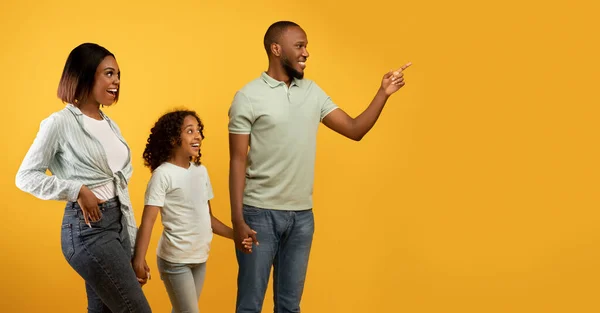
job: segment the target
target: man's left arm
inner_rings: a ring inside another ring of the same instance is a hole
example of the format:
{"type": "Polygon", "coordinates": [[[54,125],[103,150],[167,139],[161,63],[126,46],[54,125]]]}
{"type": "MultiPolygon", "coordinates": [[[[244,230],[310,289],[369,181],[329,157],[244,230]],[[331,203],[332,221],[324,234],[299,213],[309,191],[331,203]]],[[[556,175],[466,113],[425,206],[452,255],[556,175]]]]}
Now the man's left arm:
{"type": "Polygon", "coordinates": [[[370,104],[360,115],[355,118],[350,117],[346,112],[339,108],[334,110],[325,116],[322,121],[324,125],[342,135],[356,141],[360,141],[373,126],[379,117],[389,97],[405,85],[403,71],[412,64],[408,63],[396,71],[390,71],[384,75],[381,85],[370,104]]]}

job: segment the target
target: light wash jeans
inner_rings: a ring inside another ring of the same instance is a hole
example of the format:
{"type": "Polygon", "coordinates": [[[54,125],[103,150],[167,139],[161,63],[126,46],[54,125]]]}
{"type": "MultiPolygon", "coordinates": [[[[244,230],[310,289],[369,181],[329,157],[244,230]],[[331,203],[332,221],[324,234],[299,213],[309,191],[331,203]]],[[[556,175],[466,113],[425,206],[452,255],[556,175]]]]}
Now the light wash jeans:
{"type": "Polygon", "coordinates": [[[198,303],[202,288],[204,283],[206,270],[206,263],[192,264],[185,264],[169,262],[157,256],[157,265],[159,270],[160,276],[163,281],[170,299],[172,307],[172,313],[199,313],[198,303]]]}

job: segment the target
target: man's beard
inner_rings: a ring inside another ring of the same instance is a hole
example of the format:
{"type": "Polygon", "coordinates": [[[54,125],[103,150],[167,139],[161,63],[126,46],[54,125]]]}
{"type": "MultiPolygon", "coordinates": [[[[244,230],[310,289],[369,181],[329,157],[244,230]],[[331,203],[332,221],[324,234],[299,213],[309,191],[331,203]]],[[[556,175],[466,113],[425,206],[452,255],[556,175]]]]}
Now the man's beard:
{"type": "Polygon", "coordinates": [[[304,73],[302,72],[297,71],[290,63],[289,59],[287,57],[283,57],[281,60],[281,64],[286,73],[290,78],[303,79],[304,73]]]}

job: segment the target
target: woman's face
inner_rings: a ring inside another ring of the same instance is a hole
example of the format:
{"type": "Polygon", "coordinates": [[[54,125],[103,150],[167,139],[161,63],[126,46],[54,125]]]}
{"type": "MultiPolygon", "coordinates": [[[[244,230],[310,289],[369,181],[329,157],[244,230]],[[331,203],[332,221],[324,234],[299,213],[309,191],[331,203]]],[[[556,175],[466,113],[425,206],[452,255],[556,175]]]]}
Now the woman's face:
{"type": "Polygon", "coordinates": [[[98,66],[95,74],[94,83],[91,95],[95,102],[107,106],[111,105],[118,99],[120,83],[120,71],[115,58],[109,55],[104,58],[102,62],[98,66]]]}

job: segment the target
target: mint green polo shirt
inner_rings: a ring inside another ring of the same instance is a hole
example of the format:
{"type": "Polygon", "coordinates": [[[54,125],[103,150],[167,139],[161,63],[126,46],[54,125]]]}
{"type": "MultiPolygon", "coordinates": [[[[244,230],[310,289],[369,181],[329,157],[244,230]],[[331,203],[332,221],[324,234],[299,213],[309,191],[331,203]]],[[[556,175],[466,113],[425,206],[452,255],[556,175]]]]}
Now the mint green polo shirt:
{"type": "Polygon", "coordinates": [[[229,132],[233,134],[250,134],[250,140],[243,203],[254,207],[278,210],[307,210],[313,207],[312,197],[314,178],[314,169],[316,150],[316,138],[318,127],[323,118],[338,107],[324,91],[313,81],[306,79],[294,79],[289,88],[285,83],[274,79],[263,72],[260,77],[250,82],[237,92],[229,109],[229,132]]]}

